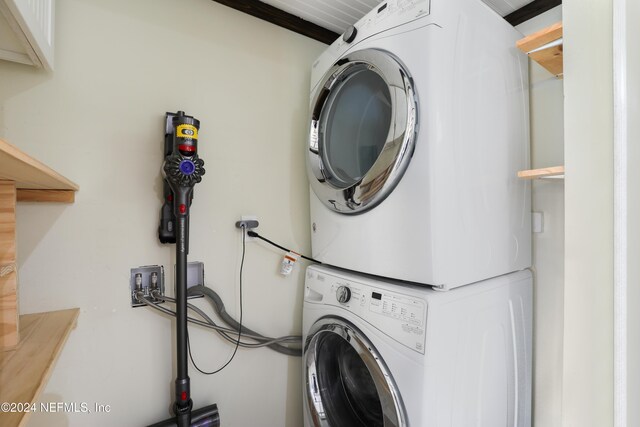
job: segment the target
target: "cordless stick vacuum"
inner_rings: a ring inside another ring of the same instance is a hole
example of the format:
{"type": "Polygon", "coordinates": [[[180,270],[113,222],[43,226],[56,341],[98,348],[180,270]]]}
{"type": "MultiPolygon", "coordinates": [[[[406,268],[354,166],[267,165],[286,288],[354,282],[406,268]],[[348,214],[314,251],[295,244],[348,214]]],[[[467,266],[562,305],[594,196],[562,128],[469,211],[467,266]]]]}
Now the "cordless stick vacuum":
{"type": "Polygon", "coordinates": [[[197,144],[199,120],[185,114],[182,110],[175,114],[167,113],[165,137],[165,159],[163,168],[164,178],[164,203],[161,213],[161,223],[159,229],[159,238],[162,243],[176,243],[176,299],[177,377],[175,381],[175,401],[173,409],[176,416],[155,424],[149,427],[177,426],[182,427],[218,427],[220,423],[217,405],[213,404],[197,410],[192,410],[192,401],[190,391],[190,380],[188,374],[187,313],[187,265],[189,222],[189,212],[195,184],[200,182],[205,172],[203,167],[204,161],[197,156],[197,144]]]}

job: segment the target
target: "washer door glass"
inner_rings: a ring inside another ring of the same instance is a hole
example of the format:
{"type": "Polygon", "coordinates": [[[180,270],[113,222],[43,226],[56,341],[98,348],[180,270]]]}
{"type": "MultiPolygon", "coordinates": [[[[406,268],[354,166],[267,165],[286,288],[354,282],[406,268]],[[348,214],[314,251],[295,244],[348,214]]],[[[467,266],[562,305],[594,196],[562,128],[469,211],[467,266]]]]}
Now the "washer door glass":
{"type": "Polygon", "coordinates": [[[315,427],[329,426],[334,427],[397,427],[406,426],[405,416],[399,394],[385,364],[371,343],[352,325],[344,320],[330,317],[322,319],[314,325],[305,345],[306,379],[306,416],[311,425],[315,427]]]}
{"type": "Polygon", "coordinates": [[[414,149],[417,116],[416,97],[412,81],[404,67],[389,53],[374,48],[351,53],[337,61],[325,75],[312,96],[311,109],[311,123],[307,166],[311,187],[322,202],[334,211],[347,214],[360,213],[372,208],[384,200],[396,186],[407,167],[414,149]]]}

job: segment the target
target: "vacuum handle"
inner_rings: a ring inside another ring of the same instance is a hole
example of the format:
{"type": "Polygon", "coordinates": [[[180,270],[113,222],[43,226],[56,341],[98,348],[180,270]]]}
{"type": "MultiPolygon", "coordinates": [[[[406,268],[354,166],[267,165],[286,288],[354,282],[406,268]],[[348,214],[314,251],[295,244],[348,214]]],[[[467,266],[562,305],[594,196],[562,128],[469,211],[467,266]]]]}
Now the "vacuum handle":
{"type": "Polygon", "coordinates": [[[160,225],[159,226],[158,233],[159,239],[161,243],[176,243],[175,229],[176,225],[175,223],[176,219],[174,213],[173,193],[169,185],[165,180],[163,183],[163,196],[164,202],[161,209],[160,225]]]}

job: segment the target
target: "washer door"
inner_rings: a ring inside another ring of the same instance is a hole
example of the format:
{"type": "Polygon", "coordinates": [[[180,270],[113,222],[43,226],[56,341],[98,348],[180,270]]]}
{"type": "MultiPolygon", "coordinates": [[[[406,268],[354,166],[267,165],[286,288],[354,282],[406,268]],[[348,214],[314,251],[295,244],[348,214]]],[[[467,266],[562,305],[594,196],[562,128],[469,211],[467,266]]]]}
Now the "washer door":
{"type": "Polygon", "coordinates": [[[387,52],[374,49],[367,49],[351,53],[336,62],[325,75],[312,97],[310,109],[311,113],[307,167],[311,187],[322,203],[334,211],[346,214],[361,213],[376,206],[386,198],[396,186],[407,168],[414,149],[417,113],[416,96],[411,78],[400,62],[387,52]]]}
{"type": "Polygon", "coordinates": [[[304,353],[305,365],[305,397],[307,410],[305,416],[312,427],[407,427],[406,416],[399,392],[386,365],[370,341],[354,326],[343,319],[326,317],[317,321],[311,329],[306,341],[304,353]]]}

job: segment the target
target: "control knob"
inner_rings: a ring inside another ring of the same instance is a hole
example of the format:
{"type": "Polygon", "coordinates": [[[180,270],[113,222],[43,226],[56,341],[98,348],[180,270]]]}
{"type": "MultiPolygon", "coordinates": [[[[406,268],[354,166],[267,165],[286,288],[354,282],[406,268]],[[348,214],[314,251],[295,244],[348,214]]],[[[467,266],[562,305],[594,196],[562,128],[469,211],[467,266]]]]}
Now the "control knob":
{"type": "Polygon", "coordinates": [[[357,30],[355,26],[351,26],[346,29],[346,30],[343,35],[343,41],[347,43],[351,43],[356,38],[357,34],[357,30]]]}
{"type": "Polygon", "coordinates": [[[342,304],[345,304],[350,300],[351,296],[351,291],[349,287],[342,285],[340,286],[339,286],[336,292],[336,297],[338,301],[342,304]]]}

